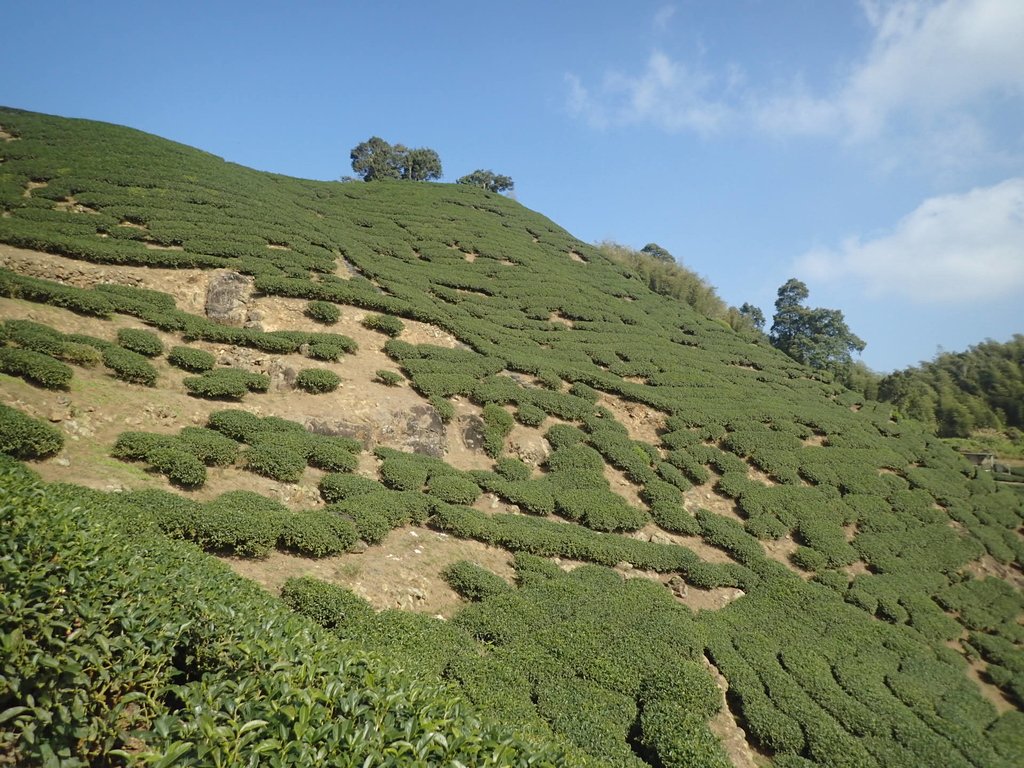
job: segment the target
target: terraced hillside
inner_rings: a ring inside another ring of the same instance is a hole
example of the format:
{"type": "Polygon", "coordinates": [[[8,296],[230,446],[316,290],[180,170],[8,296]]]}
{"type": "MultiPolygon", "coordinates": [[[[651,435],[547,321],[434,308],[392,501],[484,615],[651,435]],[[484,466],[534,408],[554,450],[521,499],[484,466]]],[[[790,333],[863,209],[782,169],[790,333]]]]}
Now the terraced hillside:
{"type": "Polygon", "coordinates": [[[1023,503],[918,426],[663,296],[545,218],[506,198],[459,184],[306,182],[262,173],[130,129],[0,109],[0,450],[28,461],[38,480],[4,463],[5,550],[0,685],[0,760],[42,765],[50,757],[104,764],[526,764],[652,766],[1014,766],[1024,762],[1023,503]]]}

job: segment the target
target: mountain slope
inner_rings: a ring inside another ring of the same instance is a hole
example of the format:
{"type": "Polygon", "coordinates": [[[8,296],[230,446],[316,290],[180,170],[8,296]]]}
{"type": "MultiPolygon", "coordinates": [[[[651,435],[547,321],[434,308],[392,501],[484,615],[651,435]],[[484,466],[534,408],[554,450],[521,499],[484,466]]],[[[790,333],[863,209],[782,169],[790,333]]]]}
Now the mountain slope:
{"type": "MultiPolygon", "coordinates": [[[[264,174],[125,128],[0,109],[0,240],[8,269],[0,273],[3,318],[44,322],[65,335],[83,329],[111,346],[119,328],[149,329],[163,348],[186,343],[250,374],[269,373],[267,393],[242,391],[240,411],[289,418],[295,425],[216,415],[226,404],[188,396],[181,373],[157,354],[154,390],[76,364],[69,391],[72,405],[132,418],[117,408],[151,399],[165,410],[151,431],[174,439],[136,454],[150,468],[130,482],[165,492],[139,504],[139,514],[187,496],[195,523],[163,528],[222,550],[201,522],[231,506],[209,490],[255,489],[286,501],[290,509],[274,509],[268,548],[281,547],[296,507],[324,508],[369,543],[364,561],[388,551],[391,529],[457,538],[470,556],[506,551],[515,587],[473,569],[444,571],[451,587],[474,600],[447,624],[359,605],[334,631],[454,685],[486,713],[559,737],[607,764],[722,764],[724,754],[713,737],[750,742],[727,753],[736,765],[771,757],[778,765],[1013,765],[1018,758],[1024,667],[1021,643],[1022,504],[911,420],[905,420],[662,296],[545,218],[499,195],[458,185],[311,182],[264,174]],[[356,394],[399,412],[422,408],[434,437],[425,444],[389,428],[347,433],[362,443],[330,443],[338,471],[325,476],[312,456],[347,409],[372,410],[356,394]],[[240,458],[208,471],[206,488],[167,485],[169,455],[193,452],[179,431],[198,422],[235,441],[240,458]],[[239,328],[202,317],[216,269],[253,279],[239,328]],[[350,374],[350,385],[325,396],[295,392],[281,371],[307,365],[350,374]],[[302,313],[309,299],[340,306],[339,329],[319,326],[302,313]],[[379,368],[400,371],[410,386],[388,390],[365,375],[379,368]],[[317,482],[328,507],[298,492],[317,482]],[[298,453],[297,475],[282,475],[281,461],[298,453]],[[728,698],[713,692],[715,670],[728,682],[728,698]],[[577,560],[594,564],[564,574],[577,560]]],[[[54,457],[37,466],[46,479],[73,479],[102,488],[118,434],[111,425],[92,455],[69,443],[73,475],[54,457]]],[[[34,346],[59,356],[84,341],[7,324],[7,349],[34,346]]],[[[44,414],[59,398],[20,378],[3,376],[8,403],[44,414]]],[[[353,597],[289,581],[292,604],[323,620],[329,605],[353,597]]]]}

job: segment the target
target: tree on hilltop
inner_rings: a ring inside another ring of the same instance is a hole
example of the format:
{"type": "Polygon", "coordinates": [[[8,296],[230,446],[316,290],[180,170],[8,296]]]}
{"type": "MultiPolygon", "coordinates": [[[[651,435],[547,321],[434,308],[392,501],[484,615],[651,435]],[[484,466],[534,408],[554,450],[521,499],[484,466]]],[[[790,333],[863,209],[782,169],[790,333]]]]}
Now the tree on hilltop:
{"type": "Polygon", "coordinates": [[[852,364],[852,351],[861,352],[867,344],[850,331],[840,310],[821,308],[807,308],[803,303],[809,296],[807,285],[792,277],[778,291],[770,337],[771,344],[795,360],[816,369],[840,373],[852,364]]]}
{"type": "Polygon", "coordinates": [[[677,259],[666,249],[655,243],[649,243],[641,249],[641,252],[658,260],[670,264],[675,264],[677,259]]]}
{"type": "Polygon", "coordinates": [[[350,153],[353,171],[366,182],[384,179],[398,179],[420,181],[439,179],[442,175],[442,168],[440,159],[436,151],[428,148],[410,149],[400,144],[392,145],[379,137],[375,136],[357,145],[350,153]]]}
{"type": "Polygon", "coordinates": [[[514,182],[510,177],[496,174],[489,170],[479,169],[458,179],[457,183],[481,187],[489,191],[498,193],[512,190],[514,186],[514,182]]]}

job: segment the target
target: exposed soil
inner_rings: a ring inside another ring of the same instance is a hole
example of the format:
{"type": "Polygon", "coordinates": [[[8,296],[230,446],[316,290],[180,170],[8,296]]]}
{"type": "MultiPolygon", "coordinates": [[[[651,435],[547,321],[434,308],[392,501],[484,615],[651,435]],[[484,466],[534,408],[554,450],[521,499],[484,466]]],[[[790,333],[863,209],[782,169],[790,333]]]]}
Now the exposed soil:
{"type": "Polygon", "coordinates": [[[72,195],[63,200],[57,201],[54,205],[55,209],[71,213],[84,214],[99,214],[98,210],[87,205],[79,203],[72,195]]]}
{"type": "Polygon", "coordinates": [[[0,127],[0,141],[9,142],[19,140],[20,137],[18,137],[10,133],[1,126],[0,127]]]}
{"type": "Polygon", "coordinates": [[[792,536],[788,534],[776,540],[761,540],[761,544],[767,557],[778,562],[805,580],[810,579],[814,574],[802,570],[792,563],[790,556],[797,551],[799,545],[795,541],[792,536]]]}
{"type": "Polygon", "coordinates": [[[664,427],[665,415],[658,411],[646,405],[630,401],[610,393],[602,393],[596,403],[610,411],[618,422],[625,426],[631,439],[645,442],[656,447],[661,445],[660,434],[664,427]]]}
{"type": "Polygon", "coordinates": [[[1024,573],[1017,567],[1000,563],[987,554],[963,567],[965,571],[980,579],[988,577],[993,577],[1001,579],[1012,585],[1015,589],[1024,591],[1024,573]]]}
{"type": "Polygon", "coordinates": [[[189,269],[168,269],[95,264],[50,254],[0,244],[0,266],[24,275],[49,279],[80,287],[90,287],[102,283],[114,283],[162,291],[173,296],[179,309],[199,315],[203,315],[207,285],[212,274],[209,270],[189,269]]]}
{"type": "Polygon", "coordinates": [[[946,646],[956,651],[965,658],[967,676],[978,688],[982,696],[993,705],[1000,715],[1008,711],[1017,709],[1015,703],[999,688],[986,680],[986,671],[988,666],[984,661],[976,659],[968,659],[960,639],[946,641],[946,646]]]}
{"type": "Polygon", "coordinates": [[[690,488],[683,495],[685,507],[692,512],[702,508],[731,519],[742,524],[746,520],[739,514],[736,501],[719,493],[713,488],[718,479],[713,477],[708,483],[690,488]]]}
{"type": "Polygon", "coordinates": [[[718,713],[709,721],[709,728],[722,744],[734,768],[757,768],[771,764],[770,758],[753,747],[748,740],[745,732],[730,709],[727,701],[728,681],[705,655],[704,662],[715,681],[722,694],[722,706],[718,713]]]}
{"type": "MultiPolygon", "coordinates": [[[[586,259],[579,253],[574,250],[570,250],[568,254],[571,260],[581,263],[588,263],[587,259],[586,259]]],[[[534,242],[539,242],[535,238],[534,242]]]]}
{"type": "Polygon", "coordinates": [[[359,554],[350,553],[316,560],[274,551],[267,559],[222,558],[237,572],[276,594],[288,578],[310,575],[348,588],[366,599],[377,609],[400,608],[450,619],[464,602],[438,575],[448,565],[461,560],[468,560],[497,574],[510,583],[514,580],[511,553],[470,540],[458,539],[427,528],[407,526],[394,530],[379,544],[359,554]]]}
{"type": "Polygon", "coordinates": [[[44,181],[29,180],[26,184],[22,194],[23,197],[28,198],[32,197],[32,192],[37,189],[48,187],[48,182],[44,181]]]}

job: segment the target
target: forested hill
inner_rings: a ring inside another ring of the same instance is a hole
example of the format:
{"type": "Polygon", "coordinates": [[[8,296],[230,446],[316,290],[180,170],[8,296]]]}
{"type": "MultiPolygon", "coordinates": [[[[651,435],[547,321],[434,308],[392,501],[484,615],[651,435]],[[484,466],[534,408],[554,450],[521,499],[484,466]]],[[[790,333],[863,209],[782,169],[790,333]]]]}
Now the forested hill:
{"type": "Polygon", "coordinates": [[[966,437],[975,429],[1024,429],[1024,335],[1015,334],[1009,342],[986,341],[963,352],[943,352],[930,361],[888,375],[879,382],[879,398],[894,404],[904,413],[933,426],[940,435],[947,437],[966,437]]]}
{"type": "Polygon", "coordinates": [[[919,422],[860,396],[649,287],[642,277],[507,197],[472,187],[411,181],[315,182],[263,173],[127,128],[0,108],[0,452],[29,463],[36,476],[0,457],[0,619],[0,760],[18,764],[290,765],[943,766],[986,768],[1024,764],[1024,548],[1022,499],[973,467],[919,422]]]}

